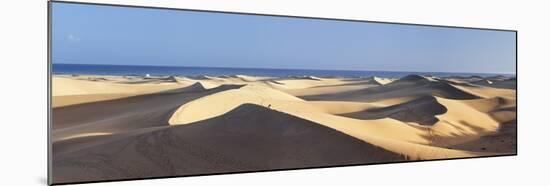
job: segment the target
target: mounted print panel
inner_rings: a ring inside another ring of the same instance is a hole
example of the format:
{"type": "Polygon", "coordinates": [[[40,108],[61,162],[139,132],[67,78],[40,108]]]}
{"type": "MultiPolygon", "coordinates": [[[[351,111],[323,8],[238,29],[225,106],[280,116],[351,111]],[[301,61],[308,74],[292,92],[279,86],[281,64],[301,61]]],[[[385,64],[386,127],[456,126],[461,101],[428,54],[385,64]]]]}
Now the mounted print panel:
{"type": "Polygon", "coordinates": [[[58,2],[50,2],[49,44],[50,52],[50,96],[49,156],[50,184],[76,183],[295,169],[513,155],[517,153],[516,88],[516,31],[299,17],[222,12],[58,2]]]}

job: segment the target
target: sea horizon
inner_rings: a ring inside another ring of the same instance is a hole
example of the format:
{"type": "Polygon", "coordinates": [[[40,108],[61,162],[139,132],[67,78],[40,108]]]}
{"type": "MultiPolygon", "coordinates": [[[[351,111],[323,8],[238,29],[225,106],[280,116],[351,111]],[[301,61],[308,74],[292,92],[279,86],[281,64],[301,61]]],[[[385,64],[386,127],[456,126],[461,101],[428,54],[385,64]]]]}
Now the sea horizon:
{"type": "Polygon", "coordinates": [[[118,76],[144,76],[148,75],[153,76],[198,76],[202,75],[217,76],[247,75],[254,76],[284,77],[297,76],[337,77],[369,77],[373,76],[382,77],[391,77],[398,78],[413,74],[420,75],[425,75],[442,77],[449,76],[480,76],[482,77],[499,76],[515,77],[516,73],[487,73],[453,72],[429,72],[407,71],[363,70],[333,70],[311,69],[296,69],[274,68],[261,68],[239,67],[212,67],[190,66],[167,66],[145,65],[126,65],[104,64],[80,64],[52,63],[52,75],[95,75],[118,76]]]}

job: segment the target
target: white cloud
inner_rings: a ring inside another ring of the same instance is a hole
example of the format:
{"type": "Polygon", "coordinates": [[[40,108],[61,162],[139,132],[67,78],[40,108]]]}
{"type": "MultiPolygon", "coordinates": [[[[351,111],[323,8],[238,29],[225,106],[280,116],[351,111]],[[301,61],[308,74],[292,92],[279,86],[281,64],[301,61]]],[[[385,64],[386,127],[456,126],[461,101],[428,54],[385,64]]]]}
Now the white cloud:
{"type": "Polygon", "coordinates": [[[72,34],[69,34],[67,37],[68,40],[74,42],[79,42],[80,40],[80,38],[72,34]]]}

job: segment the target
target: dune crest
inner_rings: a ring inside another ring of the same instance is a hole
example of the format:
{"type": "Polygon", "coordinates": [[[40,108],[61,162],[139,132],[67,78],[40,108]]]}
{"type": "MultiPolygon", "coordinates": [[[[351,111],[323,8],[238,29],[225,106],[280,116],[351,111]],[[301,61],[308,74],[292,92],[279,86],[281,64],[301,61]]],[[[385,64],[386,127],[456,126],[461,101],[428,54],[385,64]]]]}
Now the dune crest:
{"type": "Polygon", "coordinates": [[[183,105],[175,111],[169,120],[169,124],[172,125],[186,124],[214,117],[221,115],[243,104],[248,103],[256,104],[269,107],[273,104],[272,100],[291,101],[304,101],[301,99],[277,90],[268,88],[264,86],[251,85],[247,85],[238,89],[225,91],[204,97],[193,101],[183,105]]]}
{"type": "Polygon", "coordinates": [[[392,82],[392,80],[388,78],[382,78],[374,76],[371,77],[371,78],[373,82],[374,82],[380,85],[384,85],[392,82]]]}

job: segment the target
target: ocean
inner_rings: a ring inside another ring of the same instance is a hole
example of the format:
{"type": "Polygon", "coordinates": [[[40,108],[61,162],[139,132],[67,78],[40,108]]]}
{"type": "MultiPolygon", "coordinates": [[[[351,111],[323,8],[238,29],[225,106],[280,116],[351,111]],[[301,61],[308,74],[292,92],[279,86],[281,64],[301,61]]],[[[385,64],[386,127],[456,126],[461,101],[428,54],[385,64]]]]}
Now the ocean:
{"type": "Polygon", "coordinates": [[[51,72],[55,75],[105,75],[128,76],[144,76],[148,74],[151,76],[191,76],[206,75],[210,76],[235,75],[267,76],[272,77],[308,76],[327,77],[367,77],[371,76],[386,77],[401,77],[412,74],[423,75],[430,75],[442,77],[449,76],[493,76],[497,75],[514,76],[509,74],[496,74],[474,73],[459,73],[437,72],[414,72],[392,71],[362,71],[340,70],[318,70],[296,69],[273,69],[251,68],[232,68],[210,67],[180,67],[158,66],[144,66],[122,65],[102,65],[80,64],[53,64],[51,72]]]}

